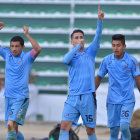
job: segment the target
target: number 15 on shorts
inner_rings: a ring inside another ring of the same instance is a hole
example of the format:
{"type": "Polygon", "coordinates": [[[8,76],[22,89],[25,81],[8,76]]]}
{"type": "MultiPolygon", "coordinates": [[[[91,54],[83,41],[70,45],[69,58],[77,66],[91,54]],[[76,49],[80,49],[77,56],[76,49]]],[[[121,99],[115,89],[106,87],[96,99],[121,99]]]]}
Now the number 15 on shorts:
{"type": "Polygon", "coordinates": [[[93,115],[85,115],[86,117],[87,122],[93,122],[93,115]]]}

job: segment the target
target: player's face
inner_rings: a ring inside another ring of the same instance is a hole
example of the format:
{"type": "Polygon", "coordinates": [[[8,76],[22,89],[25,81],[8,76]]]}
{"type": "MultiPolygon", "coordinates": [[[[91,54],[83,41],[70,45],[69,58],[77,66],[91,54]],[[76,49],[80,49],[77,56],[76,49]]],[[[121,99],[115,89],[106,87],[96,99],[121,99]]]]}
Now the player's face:
{"type": "Polygon", "coordinates": [[[76,32],[78,33],[74,33],[71,41],[71,43],[75,48],[79,43],[82,48],[84,48],[84,46],[85,42],[83,34],[80,32],[76,32]]]}
{"type": "Polygon", "coordinates": [[[116,59],[121,59],[122,58],[124,54],[124,49],[126,48],[126,44],[125,46],[120,40],[113,40],[112,43],[112,48],[116,59]]]}
{"type": "Polygon", "coordinates": [[[21,53],[24,48],[25,47],[21,45],[19,41],[13,42],[13,40],[10,44],[10,48],[12,52],[13,56],[18,57],[21,53]]]}

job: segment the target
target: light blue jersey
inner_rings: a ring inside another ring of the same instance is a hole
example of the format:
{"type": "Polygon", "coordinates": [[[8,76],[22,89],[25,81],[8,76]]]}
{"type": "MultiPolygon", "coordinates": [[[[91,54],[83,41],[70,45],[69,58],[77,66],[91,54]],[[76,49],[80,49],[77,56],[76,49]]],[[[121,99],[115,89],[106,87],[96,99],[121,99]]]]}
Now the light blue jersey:
{"type": "Polygon", "coordinates": [[[99,71],[97,75],[103,78],[108,72],[109,84],[109,86],[107,99],[107,103],[114,104],[122,104],[131,103],[135,102],[134,89],[135,81],[135,77],[139,75],[140,75],[140,72],[138,63],[134,57],[130,55],[125,52],[125,53],[122,59],[118,60],[115,58],[114,53],[109,55],[105,57],[100,66],[99,71]]]}
{"type": "Polygon", "coordinates": [[[84,94],[91,93],[95,92],[95,81],[94,83],[95,75],[95,57],[97,52],[100,47],[100,42],[102,31],[102,21],[98,20],[97,25],[96,35],[95,36],[92,42],[89,47],[85,49],[81,52],[77,52],[81,47],[78,45],[72,49],[73,50],[69,52],[64,56],[63,63],[68,65],[69,75],[69,94],[72,95],[79,95],[84,94]]]}
{"type": "Polygon", "coordinates": [[[29,93],[28,84],[29,80],[30,72],[32,65],[33,61],[34,63],[35,58],[31,56],[30,52],[25,53],[23,52],[19,55],[21,56],[15,57],[13,56],[11,50],[3,47],[0,47],[0,56],[2,56],[5,60],[6,64],[5,65],[5,95],[6,97],[17,98],[21,99],[24,98],[29,98],[29,93]]]}

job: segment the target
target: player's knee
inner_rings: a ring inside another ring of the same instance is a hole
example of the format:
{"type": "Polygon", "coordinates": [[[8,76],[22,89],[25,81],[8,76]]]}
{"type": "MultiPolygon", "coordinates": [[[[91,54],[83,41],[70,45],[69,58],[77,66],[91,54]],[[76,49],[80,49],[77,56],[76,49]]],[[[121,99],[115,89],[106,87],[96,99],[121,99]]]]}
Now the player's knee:
{"type": "Polygon", "coordinates": [[[17,122],[11,121],[13,120],[8,120],[7,127],[8,131],[11,131],[16,130],[17,126],[17,122]]]}
{"type": "Polygon", "coordinates": [[[67,121],[63,121],[62,120],[60,129],[68,131],[70,130],[72,123],[72,122],[67,121]]]}
{"type": "Polygon", "coordinates": [[[8,131],[13,131],[14,129],[14,122],[12,121],[8,121],[7,127],[8,131]]]}
{"type": "Polygon", "coordinates": [[[129,123],[121,123],[120,125],[120,129],[122,133],[125,133],[129,131],[129,123]]]}
{"type": "Polygon", "coordinates": [[[91,134],[95,133],[95,128],[92,128],[86,127],[86,131],[88,135],[93,135],[91,134]]]}
{"type": "Polygon", "coordinates": [[[110,134],[111,138],[117,138],[118,136],[118,130],[120,130],[116,127],[112,127],[114,128],[110,128],[110,134]]]}

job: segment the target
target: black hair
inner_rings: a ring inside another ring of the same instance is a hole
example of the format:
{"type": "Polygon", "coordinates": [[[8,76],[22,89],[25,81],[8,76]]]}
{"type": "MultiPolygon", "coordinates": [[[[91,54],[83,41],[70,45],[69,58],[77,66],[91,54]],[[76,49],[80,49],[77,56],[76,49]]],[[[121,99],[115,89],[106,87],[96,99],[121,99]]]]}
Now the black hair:
{"type": "Polygon", "coordinates": [[[83,34],[84,37],[84,32],[83,31],[79,29],[75,29],[71,34],[71,40],[73,37],[74,33],[78,33],[79,32],[83,34]]]}
{"type": "Polygon", "coordinates": [[[121,34],[116,34],[112,36],[112,42],[114,40],[118,40],[122,42],[123,45],[125,45],[125,36],[121,34]]]}
{"type": "Polygon", "coordinates": [[[14,36],[10,41],[10,42],[14,42],[19,41],[21,46],[24,46],[24,39],[22,37],[18,36],[14,36]]]}

